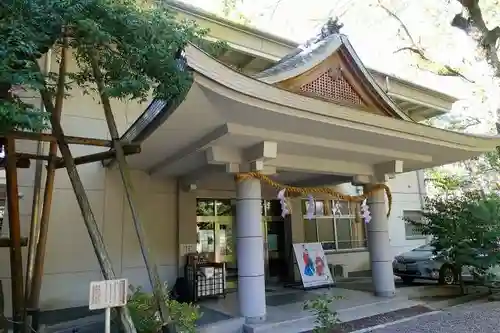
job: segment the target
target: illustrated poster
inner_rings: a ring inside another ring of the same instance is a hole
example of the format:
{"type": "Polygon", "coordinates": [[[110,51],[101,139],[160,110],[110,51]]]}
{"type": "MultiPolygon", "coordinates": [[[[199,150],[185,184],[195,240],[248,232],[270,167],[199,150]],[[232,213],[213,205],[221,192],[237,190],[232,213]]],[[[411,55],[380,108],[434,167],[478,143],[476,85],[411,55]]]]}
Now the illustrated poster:
{"type": "Polygon", "coordinates": [[[328,265],[326,256],[322,247],[321,243],[297,243],[293,245],[294,251],[304,288],[318,287],[332,285],[334,282],[328,265]]]}

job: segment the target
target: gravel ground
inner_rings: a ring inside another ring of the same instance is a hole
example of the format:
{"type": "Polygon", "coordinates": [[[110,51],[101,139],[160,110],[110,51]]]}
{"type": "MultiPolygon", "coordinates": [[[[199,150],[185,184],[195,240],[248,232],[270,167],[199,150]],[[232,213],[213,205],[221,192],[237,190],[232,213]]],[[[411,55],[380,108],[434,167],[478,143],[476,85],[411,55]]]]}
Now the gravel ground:
{"type": "Polygon", "coordinates": [[[466,304],[449,308],[439,313],[426,316],[419,317],[409,321],[392,325],[382,328],[370,331],[373,333],[463,333],[489,333],[500,332],[500,302],[484,302],[486,303],[466,304]]]}

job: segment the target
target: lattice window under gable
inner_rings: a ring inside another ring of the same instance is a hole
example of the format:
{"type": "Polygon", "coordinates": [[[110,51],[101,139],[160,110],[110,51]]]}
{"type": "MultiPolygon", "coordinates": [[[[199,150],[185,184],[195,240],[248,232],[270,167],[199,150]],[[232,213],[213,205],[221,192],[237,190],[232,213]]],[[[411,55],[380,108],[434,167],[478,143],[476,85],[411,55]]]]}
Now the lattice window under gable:
{"type": "Polygon", "coordinates": [[[360,96],[342,74],[340,70],[329,70],[316,79],[309,83],[303,85],[300,90],[306,93],[311,94],[333,101],[337,101],[349,103],[355,105],[364,105],[363,101],[360,96]]]}

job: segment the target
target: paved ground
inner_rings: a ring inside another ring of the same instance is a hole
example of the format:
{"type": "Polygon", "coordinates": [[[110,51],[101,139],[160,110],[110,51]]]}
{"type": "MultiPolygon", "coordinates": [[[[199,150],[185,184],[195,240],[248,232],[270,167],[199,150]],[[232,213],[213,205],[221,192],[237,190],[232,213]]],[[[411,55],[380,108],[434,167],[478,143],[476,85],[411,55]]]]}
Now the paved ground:
{"type": "Polygon", "coordinates": [[[487,333],[500,332],[500,302],[479,302],[475,303],[471,303],[449,308],[439,313],[423,316],[404,322],[369,331],[373,333],[460,333],[464,332],[471,333],[487,333]]]}

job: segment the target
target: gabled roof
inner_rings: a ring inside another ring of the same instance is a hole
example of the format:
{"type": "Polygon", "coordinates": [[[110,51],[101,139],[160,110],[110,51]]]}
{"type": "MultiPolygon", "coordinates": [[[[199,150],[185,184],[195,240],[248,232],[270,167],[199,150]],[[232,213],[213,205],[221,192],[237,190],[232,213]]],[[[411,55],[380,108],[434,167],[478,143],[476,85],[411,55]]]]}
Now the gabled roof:
{"type": "Polygon", "coordinates": [[[411,121],[410,117],[402,111],[375,81],[354,50],[347,37],[341,34],[333,34],[324,38],[320,38],[311,43],[299,47],[270,68],[254,76],[259,80],[296,93],[329,101],[334,103],[347,104],[352,107],[363,109],[369,112],[399,119],[411,121]]]}

